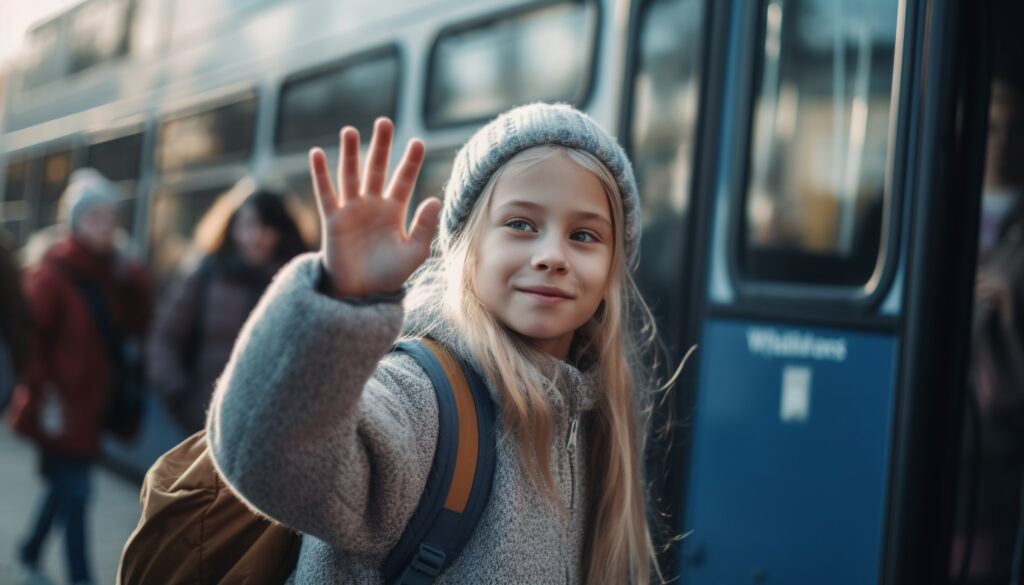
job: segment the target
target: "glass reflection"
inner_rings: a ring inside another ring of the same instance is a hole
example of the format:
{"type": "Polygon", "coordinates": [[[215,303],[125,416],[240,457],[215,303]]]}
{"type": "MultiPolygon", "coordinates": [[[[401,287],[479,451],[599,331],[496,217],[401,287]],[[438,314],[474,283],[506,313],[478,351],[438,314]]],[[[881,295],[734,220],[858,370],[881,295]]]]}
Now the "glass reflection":
{"type": "Polygon", "coordinates": [[[161,124],[158,136],[157,155],[157,165],[161,171],[179,170],[246,158],[251,151],[255,128],[257,101],[256,96],[205,111],[169,119],[161,124]]]}
{"type": "Polygon", "coordinates": [[[669,324],[671,308],[678,305],[675,291],[684,268],[686,219],[688,213],[698,111],[702,30],[704,3],[698,0],[658,0],[645,5],[638,34],[639,52],[633,90],[634,94],[630,141],[632,158],[642,201],[643,236],[637,282],[659,321],[661,331],[668,333],[676,329],[669,324]]]}
{"type": "Polygon", "coordinates": [[[150,239],[149,265],[156,282],[158,290],[163,290],[165,286],[171,282],[192,248],[193,231],[196,225],[218,197],[229,189],[231,185],[220,185],[215,187],[186,190],[162,189],[156,193],[151,204],[149,229],[150,239]]]}
{"type": "Polygon", "coordinates": [[[579,104],[587,92],[588,72],[597,20],[597,6],[591,3],[564,2],[485,24],[446,33],[436,43],[433,54],[432,72],[427,93],[427,123],[434,126],[489,118],[515,105],[536,101],[561,101],[579,104]]]}
{"type": "Polygon", "coordinates": [[[886,174],[892,83],[896,45],[898,0],[772,0],[764,8],[760,87],[752,118],[751,160],[746,205],[746,242],[741,268],[749,278],[851,285],[866,283],[874,268],[881,240],[881,221],[886,174]]]}
{"type": "Polygon", "coordinates": [[[36,228],[42,228],[55,224],[57,219],[59,199],[67,184],[71,170],[71,150],[69,149],[48,155],[43,160],[43,172],[36,228]]]}
{"type": "Polygon", "coordinates": [[[91,0],[71,13],[70,34],[71,55],[70,72],[74,73],[119,56],[127,54],[130,28],[131,2],[127,0],[91,0]]]}
{"type": "Polygon", "coordinates": [[[286,83],[281,93],[281,109],[276,143],[281,149],[304,150],[317,145],[325,145],[337,140],[337,130],[344,125],[356,126],[365,142],[371,137],[373,121],[380,115],[395,119],[399,72],[398,51],[392,47],[384,53],[357,59],[327,71],[308,74],[286,83]]]}

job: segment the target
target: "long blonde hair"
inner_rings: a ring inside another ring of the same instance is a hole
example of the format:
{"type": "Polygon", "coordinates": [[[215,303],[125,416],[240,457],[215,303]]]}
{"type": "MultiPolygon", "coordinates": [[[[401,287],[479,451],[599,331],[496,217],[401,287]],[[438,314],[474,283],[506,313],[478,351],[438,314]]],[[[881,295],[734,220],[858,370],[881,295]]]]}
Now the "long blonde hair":
{"type": "MultiPolygon", "coordinates": [[[[598,396],[590,464],[596,481],[588,525],[590,529],[585,555],[587,585],[634,583],[647,583],[657,565],[647,520],[642,469],[643,438],[647,407],[642,388],[647,385],[638,366],[640,357],[653,339],[653,320],[631,277],[624,249],[623,204],[613,176],[599,160],[587,152],[561,146],[541,145],[518,153],[490,177],[463,229],[449,241],[437,241],[436,256],[415,275],[405,304],[411,316],[420,311],[441,312],[498,390],[504,427],[518,441],[522,462],[534,487],[559,502],[551,468],[550,449],[553,440],[554,418],[548,396],[558,381],[557,362],[533,347],[498,321],[477,297],[475,278],[481,240],[494,188],[504,174],[524,172],[531,165],[561,155],[598,177],[608,199],[615,233],[608,289],[601,309],[577,331],[572,359],[598,369],[596,382],[605,391],[598,396]]],[[[425,319],[406,334],[438,336],[437,323],[425,319]]]]}

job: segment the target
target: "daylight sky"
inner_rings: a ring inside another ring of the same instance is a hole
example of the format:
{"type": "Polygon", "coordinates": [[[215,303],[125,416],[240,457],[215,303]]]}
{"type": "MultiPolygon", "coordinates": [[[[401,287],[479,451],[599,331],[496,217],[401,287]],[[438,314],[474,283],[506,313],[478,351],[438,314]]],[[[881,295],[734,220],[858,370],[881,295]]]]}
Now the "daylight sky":
{"type": "Polygon", "coordinates": [[[31,26],[83,1],[81,0],[0,0],[0,67],[6,65],[10,59],[16,55],[23,43],[25,34],[31,26]]]}

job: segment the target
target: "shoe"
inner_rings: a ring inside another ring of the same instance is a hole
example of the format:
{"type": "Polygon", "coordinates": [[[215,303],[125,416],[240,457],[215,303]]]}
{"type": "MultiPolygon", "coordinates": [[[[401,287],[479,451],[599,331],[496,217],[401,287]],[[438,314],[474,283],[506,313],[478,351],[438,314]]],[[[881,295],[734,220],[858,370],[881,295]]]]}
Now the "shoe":
{"type": "Polygon", "coordinates": [[[36,568],[23,563],[18,563],[15,570],[15,585],[54,585],[56,584],[36,568]]]}

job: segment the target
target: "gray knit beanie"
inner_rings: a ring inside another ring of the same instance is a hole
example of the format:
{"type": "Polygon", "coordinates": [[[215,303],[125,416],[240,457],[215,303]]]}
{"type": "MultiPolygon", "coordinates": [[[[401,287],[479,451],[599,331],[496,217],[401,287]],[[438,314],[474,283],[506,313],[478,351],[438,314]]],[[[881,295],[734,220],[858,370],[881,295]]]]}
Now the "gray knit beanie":
{"type": "Polygon", "coordinates": [[[638,191],[630,162],[617,142],[590,117],[568,105],[536,103],[515,108],[502,114],[475,133],[456,155],[451,176],[445,188],[440,237],[446,243],[459,233],[470,216],[472,209],[492,175],[516,154],[531,147],[547,144],[561,145],[590,153],[603,163],[615,178],[622,200],[624,215],[625,254],[630,264],[634,264],[637,256],[640,232],[638,191]]]}
{"type": "Polygon", "coordinates": [[[71,173],[68,184],[62,196],[60,204],[60,216],[68,225],[73,232],[79,221],[91,210],[102,205],[117,207],[118,199],[116,187],[103,175],[94,168],[80,168],[71,173]]]}

